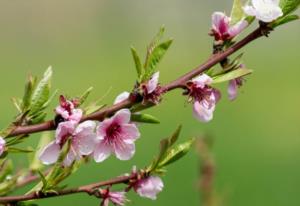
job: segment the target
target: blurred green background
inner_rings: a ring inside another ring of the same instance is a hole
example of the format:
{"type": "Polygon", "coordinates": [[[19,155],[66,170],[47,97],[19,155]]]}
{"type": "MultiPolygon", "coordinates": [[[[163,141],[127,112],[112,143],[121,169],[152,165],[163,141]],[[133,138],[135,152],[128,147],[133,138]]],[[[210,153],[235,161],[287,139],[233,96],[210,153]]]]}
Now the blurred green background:
{"type": "MultiPolygon", "coordinates": [[[[0,65],[1,111],[0,126],[5,127],[16,113],[10,101],[13,96],[22,96],[24,82],[27,74],[31,73],[41,75],[50,64],[54,69],[53,88],[59,89],[59,93],[67,94],[73,96],[81,93],[91,85],[95,88],[90,100],[102,96],[111,88],[109,94],[102,102],[111,103],[116,95],[125,90],[130,90],[135,79],[134,67],[130,52],[130,45],[135,45],[140,54],[145,54],[145,46],[163,23],[167,29],[167,34],[176,40],[158,68],[161,70],[161,82],[165,83],[194,68],[209,56],[211,49],[211,38],[207,35],[210,24],[211,13],[216,10],[225,11],[229,13],[232,1],[208,0],[94,0],[8,1],[0,1],[0,52],[1,58],[0,65]]],[[[183,123],[182,139],[208,132],[215,140],[214,153],[217,163],[216,190],[226,198],[226,205],[242,206],[295,206],[300,205],[300,129],[299,125],[300,115],[300,84],[299,43],[300,29],[298,21],[279,28],[267,38],[262,38],[245,48],[244,63],[255,71],[242,89],[238,99],[233,102],[227,101],[225,92],[216,110],[214,120],[208,124],[199,123],[192,116],[191,105],[187,105],[178,90],[166,95],[164,102],[158,107],[151,109],[150,113],[160,118],[161,125],[141,125],[142,138],[137,142],[136,156],[129,162],[119,162],[113,157],[101,164],[92,163],[83,167],[72,177],[67,182],[72,186],[90,183],[130,171],[132,164],[141,167],[146,166],[157,152],[159,140],[172,132],[178,124],[183,123]]],[[[128,194],[132,201],[127,205],[162,206],[201,205],[197,184],[199,164],[196,152],[192,152],[184,159],[169,167],[168,174],[164,177],[165,187],[156,202],[138,197],[133,193],[128,194]]],[[[83,194],[39,201],[39,205],[99,205],[99,200],[83,194]]],[[[16,163],[19,168],[26,164],[22,155],[14,155],[16,163]]],[[[27,145],[35,145],[39,135],[35,135],[27,141],[27,145]]]]}

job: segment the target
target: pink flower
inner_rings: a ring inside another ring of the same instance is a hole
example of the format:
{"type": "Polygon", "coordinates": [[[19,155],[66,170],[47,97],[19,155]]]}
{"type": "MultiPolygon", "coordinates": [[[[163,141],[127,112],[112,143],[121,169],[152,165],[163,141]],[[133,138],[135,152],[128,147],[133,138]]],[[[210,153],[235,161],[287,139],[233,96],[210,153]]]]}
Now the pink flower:
{"type": "Polygon", "coordinates": [[[56,131],[56,137],[55,141],[50,142],[41,152],[38,158],[46,165],[55,163],[58,158],[62,148],[69,138],[71,139],[70,149],[64,161],[64,166],[70,166],[76,159],[79,160],[83,156],[91,154],[93,152],[95,144],[95,138],[96,136],[95,131],[96,123],[92,121],[86,121],[78,125],[71,121],[69,121],[60,123],[56,131]]]}
{"type": "Polygon", "coordinates": [[[238,88],[242,86],[243,84],[243,78],[241,77],[239,78],[235,78],[237,79],[230,80],[227,91],[228,92],[228,96],[231,101],[234,101],[232,100],[236,99],[238,92],[238,88]]]}
{"type": "Polygon", "coordinates": [[[248,22],[246,20],[242,20],[233,25],[231,25],[231,18],[227,16],[222,12],[214,12],[212,16],[212,35],[214,36],[216,41],[221,40],[226,41],[224,40],[229,40],[233,38],[240,33],[248,26],[248,22]]]}
{"type": "Polygon", "coordinates": [[[259,20],[267,23],[271,22],[275,20],[283,15],[282,9],[280,7],[280,0],[253,0],[251,1],[252,5],[247,5],[243,8],[245,13],[250,16],[254,16],[259,20]]]}
{"type": "Polygon", "coordinates": [[[82,110],[80,109],[76,109],[75,107],[77,106],[75,101],[70,101],[66,99],[62,94],[60,97],[60,105],[57,107],[56,107],[55,111],[57,115],[61,115],[64,120],[67,121],[73,121],[77,123],[79,123],[83,114],[82,110]]]}
{"type": "Polygon", "coordinates": [[[5,147],[6,141],[4,140],[5,139],[0,136],[0,156],[4,153],[5,149],[5,147]]]}
{"type": "Polygon", "coordinates": [[[128,201],[125,196],[126,193],[124,192],[112,192],[108,189],[104,189],[106,190],[100,190],[100,197],[103,199],[100,205],[101,206],[108,206],[110,201],[115,205],[118,206],[124,206],[127,201],[128,201]]]}
{"type": "Polygon", "coordinates": [[[117,112],[112,118],[106,119],[102,122],[100,122],[97,128],[97,136],[98,142],[96,147],[94,151],[94,158],[96,162],[101,162],[108,158],[113,152],[119,160],[128,160],[134,155],[135,151],[135,143],[134,145],[135,140],[139,138],[140,134],[135,124],[130,122],[131,115],[130,110],[126,109],[122,109],[117,112]]]}
{"type": "Polygon", "coordinates": [[[143,103],[146,103],[144,102],[149,101],[155,104],[159,104],[161,95],[163,92],[160,87],[158,82],[159,80],[159,72],[157,72],[152,75],[152,77],[147,82],[142,84],[141,86],[143,93],[143,103]]]}
{"type": "Polygon", "coordinates": [[[159,177],[155,176],[150,176],[145,178],[144,178],[137,181],[133,186],[135,191],[142,197],[145,197],[154,200],[157,198],[157,194],[163,190],[164,185],[162,181],[159,177]]]}
{"type": "Polygon", "coordinates": [[[187,84],[188,90],[188,96],[189,94],[191,100],[194,102],[193,111],[194,116],[200,121],[203,122],[207,122],[213,119],[213,113],[215,109],[215,105],[219,100],[221,95],[219,91],[216,89],[211,87],[210,85],[212,82],[212,78],[205,74],[202,74],[187,84]]]}

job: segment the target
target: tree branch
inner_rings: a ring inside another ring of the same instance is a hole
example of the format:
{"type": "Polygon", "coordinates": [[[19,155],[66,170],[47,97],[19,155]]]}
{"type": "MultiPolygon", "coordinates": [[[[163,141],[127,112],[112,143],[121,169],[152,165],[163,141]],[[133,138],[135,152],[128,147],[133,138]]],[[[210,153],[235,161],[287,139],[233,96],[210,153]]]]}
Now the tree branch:
{"type": "Polygon", "coordinates": [[[94,195],[94,190],[100,187],[106,186],[110,186],[112,185],[126,183],[130,181],[131,180],[136,179],[138,174],[132,174],[128,176],[122,176],[118,177],[108,180],[96,183],[86,185],[75,188],[68,189],[49,193],[35,192],[28,194],[24,195],[12,196],[4,197],[0,197],[0,204],[5,204],[17,202],[22,201],[38,199],[43,199],[52,197],[63,196],[78,193],[86,193],[90,195],[94,195]]]}
{"type": "MultiPolygon", "coordinates": [[[[189,72],[175,80],[163,86],[162,85],[162,89],[167,92],[178,88],[182,88],[185,83],[193,78],[198,75],[209,69],[240,49],[246,45],[259,37],[263,36],[263,29],[261,25],[260,27],[255,30],[243,39],[229,48],[225,51],[214,55],[201,65],[189,72]]],[[[133,100],[129,98],[119,103],[102,109],[96,112],[83,117],[81,121],[91,120],[95,120],[102,121],[105,117],[113,115],[117,111],[123,108],[129,108],[141,101],[137,99],[133,100]]],[[[11,137],[23,134],[30,134],[44,131],[53,130],[56,128],[53,119],[42,123],[33,125],[25,126],[19,126],[14,129],[7,137],[11,137]]],[[[152,104],[147,107],[153,106],[152,104]]]]}

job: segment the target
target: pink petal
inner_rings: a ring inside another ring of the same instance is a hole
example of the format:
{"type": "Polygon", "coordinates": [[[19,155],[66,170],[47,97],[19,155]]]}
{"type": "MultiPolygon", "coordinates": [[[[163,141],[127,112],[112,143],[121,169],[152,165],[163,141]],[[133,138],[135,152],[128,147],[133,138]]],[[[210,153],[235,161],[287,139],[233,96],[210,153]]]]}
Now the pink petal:
{"type": "Polygon", "coordinates": [[[140,133],[136,125],[134,124],[125,124],[121,126],[121,137],[123,141],[130,144],[134,142],[134,141],[140,137],[140,133]]]}
{"type": "Polygon", "coordinates": [[[57,126],[55,137],[56,135],[56,143],[58,144],[62,142],[65,138],[69,136],[73,133],[75,129],[76,123],[75,123],[71,121],[65,121],[67,122],[63,122],[59,123],[58,128],[57,126]]]}
{"type": "Polygon", "coordinates": [[[157,73],[154,73],[150,80],[148,82],[146,86],[148,94],[152,93],[156,88],[158,84],[159,78],[159,72],[155,72],[157,73]]]}
{"type": "Polygon", "coordinates": [[[109,197],[112,203],[116,205],[121,206],[125,205],[126,200],[125,195],[127,193],[123,192],[109,192],[109,197]]]}
{"type": "Polygon", "coordinates": [[[194,116],[200,121],[203,122],[209,122],[213,117],[213,113],[215,109],[215,104],[210,105],[207,101],[203,100],[202,102],[197,102],[199,101],[194,102],[193,111],[194,116]]]}
{"type": "Polygon", "coordinates": [[[131,114],[130,110],[128,109],[122,109],[117,112],[115,114],[112,118],[114,122],[120,125],[129,123],[130,122],[131,114]]]}
{"type": "Polygon", "coordinates": [[[69,117],[69,112],[62,107],[60,106],[58,106],[58,108],[57,106],[55,110],[56,114],[61,115],[64,119],[68,119],[69,117]]]}
{"type": "Polygon", "coordinates": [[[233,26],[229,28],[228,32],[231,38],[232,38],[239,34],[248,26],[248,22],[246,20],[242,20],[240,21],[233,26]]]}
{"type": "Polygon", "coordinates": [[[236,80],[230,80],[227,91],[228,92],[229,98],[231,101],[235,99],[237,97],[238,87],[236,80]]]}
{"type": "Polygon", "coordinates": [[[68,120],[70,121],[74,121],[75,123],[79,123],[83,115],[83,111],[80,109],[74,109],[72,110],[72,114],[73,115],[69,116],[68,120]]]}
{"type": "Polygon", "coordinates": [[[56,162],[59,156],[60,151],[60,147],[58,143],[57,145],[54,140],[53,142],[51,142],[41,151],[39,155],[39,159],[45,164],[47,165],[52,164],[56,162]]]}
{"type": "Polygon", "coordinates": [[[114,120],[113,118],[108,118],[110,119],[105,119],[104,121],[100,122],[96,130],[97,138],[99,140],[103,140],[106,135],[106,131],[108,127],[112,124],[114,120]]]}
{"type": "Polygon", "coordinates": [[[5,142],[4,138],[0,137],[0,157],[2,155],[5,149],[5,148],[6,140],[5,142]]]}
{"type": "Polygon", "coordinates": [[[203,88],[206,86],[204,85],[208,85],[212,83],[212,81],[213,81],[211,77],[206,74],[201,74],[203,75],[200,75],[193,79],[192,82],[196,84],[198,87],[203,88]]]}
{"type": "Polygon", "coordinates": [[[212,16],[212,26],[213,30],[214,30],[221,35],[226,34],[229,26],[230,19],[222,12],[214,12],[212,16]]]}
{"type": "Polygon", "coordinates": [[[111,154],[111,149],[110,145],[106,145],[105,143],[101,142],[95,147],[95,149],[93,155],[94,156],[94,160],[97,162],[101,162],[108,158],[111,154]]]}
{"type": "Polygon", "coordinates": [[[140,181],[137,186],[136,191],[140,196],[152,199],[152,200],[156,200],[157,198],[157,194],[162,191],[162,190],[164,186],[162,181],[159,177],[153,176],[151,176],[147,178],[140,181]]]}
{"type": "Polygon", "coordinates": [[[114,151],[117,158],[121,160],[128,160],[132,158],[135,152],[135,145],[133,144],[123,142],[125,143],[121,144],[115,144],[114,147],[114,151]]]}
{"type": "Polygon", "coordinates": [[[72,145],[75,149],[78,154],[81,155],[88,155],[92,153],[95,147],[96,141],[96,135],[95,131],[96,123],[93,121],[86,121],[80,124],[79,124],[75,131],[74,135],[73,133],[72,145]]]}
{"type": "Polygon", "coordinates": [[[77,156],[76,151],[75,153],[74,148],[71,147],[63,162],[63,164],[65,167],[69,167],[75,160],[77,156]]]}
{"type": "Polygon", "coordinates": [[[130,93],[126,91],[123,92],[117,96],[115,100],[114,99],[114,104],[117,104],[127,99],[128,99],[128,98],[130,95],[130,93]]]}

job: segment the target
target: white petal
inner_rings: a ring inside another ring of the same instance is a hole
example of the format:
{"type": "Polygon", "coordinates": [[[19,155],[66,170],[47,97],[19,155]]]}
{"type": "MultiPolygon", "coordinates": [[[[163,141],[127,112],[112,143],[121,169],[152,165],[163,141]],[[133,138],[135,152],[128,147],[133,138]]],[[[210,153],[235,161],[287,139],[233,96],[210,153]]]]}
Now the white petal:
{"type": "Polygon", "coordinates": [[[197,118],[199,121],[204,122],[208,122],[212,120],[213,118],[213,113],[215,108],[215,104],[211,105],[205,101],[200,102],[196,101],[194,104],[193,109],[193,113],[196,119],[197,118]]]}
{"type": "Polygon", "coordinates": [[[117,104],[127,99],[130,95],[130,93],[126,91],[123,92],[117,96],[115,100],[114,99],[114,104],[117,104]]]}
{"type": "Polygon", "coordinates": [[[212,79],[211,77],[206,74],[203,74],[198,76],[191,81],[196,84],[197,84],[198,87],[202,88],[206,85],[207,85],[211,84],[213,80],[212,79]]]}
{"type": "Polygon", "coordinates": [[[111,148],[110,146],[105,144],[101,142],[101,143],[98,144],[95,149],[93,154],[94,158],[95,161],[97,162],[101,162],[108,158],[111,154],[111,148]]]}
{"type": "Polygon", "coordinates": [[[153,74],[151,78],[146,85],[147,89],[147,91],[149,94],[153,92],[156,88],[158,84],[159,78],[159,72],[157,72],[153,74]]]}
{"type": "Polygon", "coordinates": [[[246,14],[250,16],[256,16],[256,11],[253,6],[252,6],[247,5],[243,7],[243,9],[245,13],[246,14]]]}
{"type": "Polygon", "coordinates": [[[53,142],[51,142],[41,151],[39,155],[39,159],[45,164],[47,165],[55,163],[57,160],[60,152],[60,148],[59,144],[56,144],[54,140],[53,142]]]}

